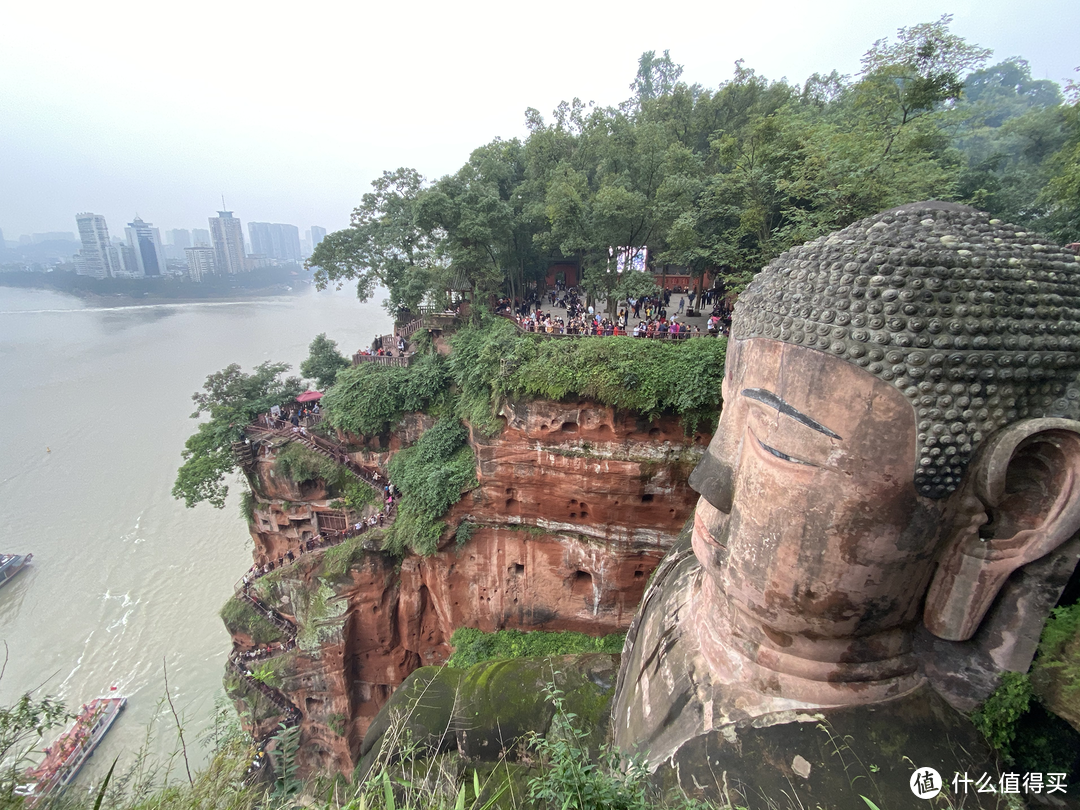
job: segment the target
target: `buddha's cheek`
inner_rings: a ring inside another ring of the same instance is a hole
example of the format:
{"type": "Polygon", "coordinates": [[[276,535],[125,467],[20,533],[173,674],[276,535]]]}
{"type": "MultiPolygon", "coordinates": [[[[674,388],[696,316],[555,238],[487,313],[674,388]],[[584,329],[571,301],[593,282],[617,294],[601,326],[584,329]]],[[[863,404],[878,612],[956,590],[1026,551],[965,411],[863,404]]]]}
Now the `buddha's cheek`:
{"type": "Polygon", "coordinates": [[[761,453],[747,452],[740,461],[733,510],[727,525],[725,562],[718,583],[736,608],[771,628],[788,633],[833,637],[892,628],[913,618],[932,558],[935,516],[923,508],[909,481],[885,481],[763,458],[761,453]]]}

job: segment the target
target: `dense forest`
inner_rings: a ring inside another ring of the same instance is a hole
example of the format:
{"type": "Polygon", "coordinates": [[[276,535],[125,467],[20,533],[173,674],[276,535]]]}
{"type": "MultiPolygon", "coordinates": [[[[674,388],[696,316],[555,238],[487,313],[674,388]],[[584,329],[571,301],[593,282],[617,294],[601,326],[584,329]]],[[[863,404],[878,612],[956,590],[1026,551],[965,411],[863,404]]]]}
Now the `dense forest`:
{"type": "Polygon", "coordinates": [[[814,74],[800,84],[769,80],[738,61],[733,76],[714,88],[688,83],[668,52],[642,54],[629,99],[615,107],[563,101],[548,120],[535,109],[526,110],[527,139],[495,140],[476,149],[459,171],[431,183],[408,167],[383,173],[353,212],[351,226],[326,237],[309,261],[321,286],[354,279],[360,299],[368,299],[380,285],[390,291],[385,305],[392,312],[433,300],[449,289],[468,289],[480,294],[520,295],[557,260],[579,262],[588,295],[602,299],[620,279],[610,268],[610,246],[648,246],[651,266],[680,265],[697,277],[712,270],[729,290],[738,292],[767,261],[789,247],[898,204],[930,198],[964,202],[1067,243],[1080,239],[1080,91],[1073,81],[1063,90],[1053,81],[1033,79],[1027,61],[1017,56],[990,65],[990,53],[951,33],[948,18],[899,30],[895,40],[880,39],[864,54],[858,75],[814,74]]]}

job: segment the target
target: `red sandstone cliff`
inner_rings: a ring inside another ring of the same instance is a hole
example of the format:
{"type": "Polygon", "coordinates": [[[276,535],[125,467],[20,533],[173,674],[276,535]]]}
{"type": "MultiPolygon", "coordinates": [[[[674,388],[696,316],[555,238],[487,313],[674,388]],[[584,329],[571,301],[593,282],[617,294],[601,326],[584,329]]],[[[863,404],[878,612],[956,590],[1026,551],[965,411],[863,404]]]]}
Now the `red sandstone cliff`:
{"type": "MultiPolygon", "coordinates": [[[[627,629],[649,576],[679,531],[697,499],[685,482],[709,440],[709,435],[684,436],[681,423],[671,417],[651,421],[589,402],[562,403],[539,400],[504,407],[505,428],[494,438],[472,435],[479,486],[465,495],[444,518],[448,527],[439,552],[429,557],[409,556],[401,560],[376,551],[373,537],[343,560],[338,550],[307,556],[277,573],[263,590],[269,603],[299,622],[298,651],[281,667],[280,687],[303,712],[301,753],[304,770],[331,767],[348,772],[367,726],[397,685],[417,666],[443,663],[451,652],[447,640],[456,628],[574,630],[600,635],[627,629]],[[454,534],[461,523],[471,524],[472,536],[458,547],[454,534]]],[[[274,559],[322,529],[345,523],[320,485],[297,486],[274,470],[272,441],[262,447],[250,477],[257,502],[252,528],[256,560],[274,559]]],[[[427,416],[409,416],[387,442],[371,442],[352,457],[382,466],[397,449],[414,441],[431,423],[427,416]]]]}

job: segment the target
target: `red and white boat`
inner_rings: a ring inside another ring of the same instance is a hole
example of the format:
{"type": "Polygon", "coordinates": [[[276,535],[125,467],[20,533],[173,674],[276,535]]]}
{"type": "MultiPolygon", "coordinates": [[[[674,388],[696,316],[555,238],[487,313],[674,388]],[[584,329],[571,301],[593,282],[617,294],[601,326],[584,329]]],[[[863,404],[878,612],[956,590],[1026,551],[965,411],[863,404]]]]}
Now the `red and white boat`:
{"type": "Polygon", "coordinates": [[[127,699],[123,695],[98,698],[84,705],[72,725],[50,746],[45,749],[45,758],[38,766],[26,772],[28,783],[18,787],[15,792],[28,798],[26,806],[33,807],[39,800],[60,790],[71,783],[126,705],[127,699]]]}

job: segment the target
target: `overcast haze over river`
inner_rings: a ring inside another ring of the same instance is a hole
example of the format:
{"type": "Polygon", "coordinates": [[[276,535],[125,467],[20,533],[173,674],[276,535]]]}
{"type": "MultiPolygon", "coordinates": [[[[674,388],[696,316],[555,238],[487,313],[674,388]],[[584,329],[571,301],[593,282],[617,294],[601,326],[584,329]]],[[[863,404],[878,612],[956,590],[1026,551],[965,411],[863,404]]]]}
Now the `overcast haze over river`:
{"type": "MultiPolygon", "coordinates": [[[[157,716],[159,735],[152,749],[159,757],[174,748],[175,731],[158,702],[164,695],[163,662],[167,663],[172,699],[186,718],[185,734],[189,742],[210,723],[230,643],[217,612],[250,562],[251,544],[237,504],[240,485],[231,485],[229,503],[223,511],[202,505],[190,510],[170,496],[184,441],[196,428],[191,397],[209,374],[237,361],[246,372],[265,360],[290,362],[295,374],[313,336],[324,331],[348,355],[390,330],[391,321],[376,301],[359,305],[351,291],[317,293],[310,287],[291,296],[240,301],[110,308],[46,291],[0,288],[0,396],[7,424],[0,433],[0,552],[34,554],[34,563],[0,591],[0,640],[6,641],[10,657],[0,685],[0,701],[6,704],[33,687],[64,698],[70,710],[114,686],[129,697],[128,708],[95,756],[91,773],[101,773],[119,753],[122,764],[141,745],[148,723],[157,716]]],[[[201,763],[206,749],[196,747],[201,763]]]]}

